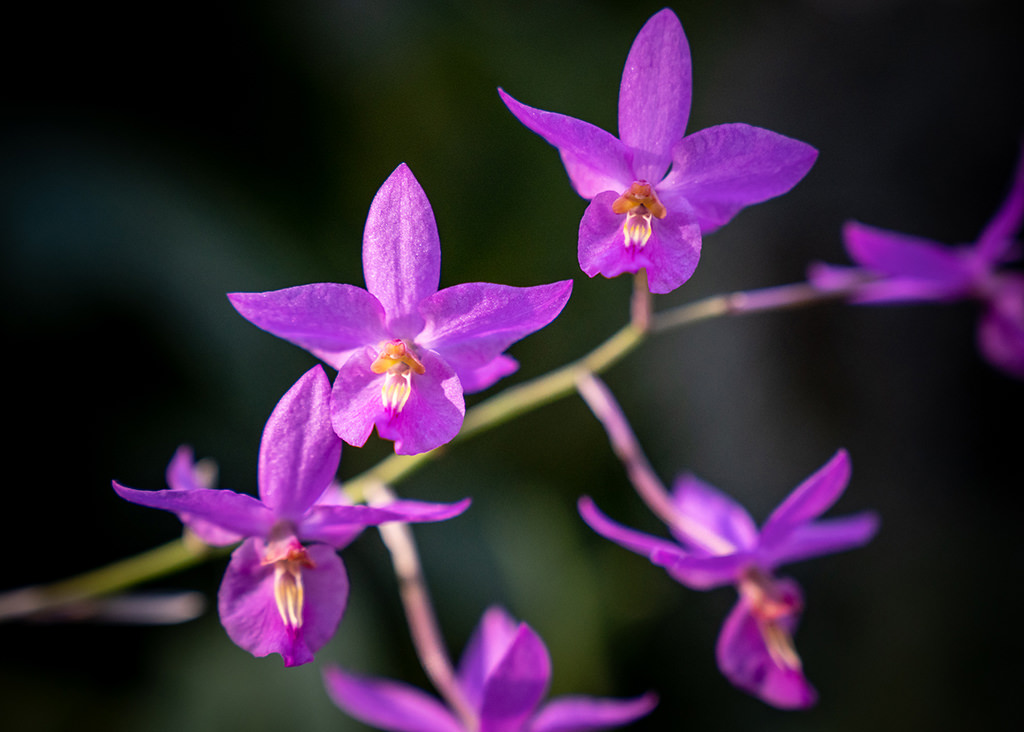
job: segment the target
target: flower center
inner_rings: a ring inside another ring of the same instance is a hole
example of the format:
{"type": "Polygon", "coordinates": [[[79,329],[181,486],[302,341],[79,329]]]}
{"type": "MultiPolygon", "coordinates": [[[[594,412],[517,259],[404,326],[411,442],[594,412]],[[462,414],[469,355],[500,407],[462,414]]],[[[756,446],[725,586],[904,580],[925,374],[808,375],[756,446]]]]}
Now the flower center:
{"type": "Polygon", "coordinates": [[[633,247],[643,248],[652,234],[652,218],[664,219],[667,215],[667,210],[658,198],[653,186],[645,181],[635,181],[612,205],[613,213],[626,216],[623,226],[624,245],[628,248],[633,247]]]}
{"type": "Polygon", "coordinates": [[[264,565],[274,564],[274,598],[282,621],[289,632],[293,633],[303,625],[304,591],[302,573],[302,568],[311,569],[316,565],[309,556],[308,551],[296,538],[290,525],[282,523],[274,527],[266,547],[262,561],[264,565]]]}
{"type": "Polygon", "coordinates": [[[400,339],[380,343],[378,355],[371,364],[371,371],[376,374],[383,374],[385,378],[381,390],[382,406],[392,415],[400,412],[410,397],[412,389],[411,381],[414,373],[420,375],[426,373],[426,369],[407,343],[400,339]]]}
{"type": "Polygon", "coordinates": [[[754,568],[750,568],[740,576],[739,591],[750,602],[751,612],[754,617],[769,654],[774,663],[781,668],[800,671],[802,667],[802,663],[793,643],[791,634],[782,621],[800,612],[802,605],[800,598],[794,593],[780,586],[774,578],[754,568]]]}

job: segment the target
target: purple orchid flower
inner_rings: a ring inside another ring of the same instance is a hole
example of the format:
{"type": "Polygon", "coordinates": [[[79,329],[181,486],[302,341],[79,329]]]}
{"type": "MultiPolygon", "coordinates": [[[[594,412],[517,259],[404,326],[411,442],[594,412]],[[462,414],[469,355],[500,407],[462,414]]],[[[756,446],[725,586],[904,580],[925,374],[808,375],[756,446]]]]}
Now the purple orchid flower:
{"type": "Polygon", "coordinates": [[[383,507],[344,505],[340,499],[327,496],[339,464],[342,443],[331,427],[329,414],[330,382],[319,364],[308,372],[279,400],[264,429],[259,454],[258,482],[260,498],[223,489],[213,489],[191,463],[190,451],[179,451],[167,472],[171,489],[156,491],[135,490],[113,482],[114,490],[127,501],[176,513],[188,527],[213,544],[227,544],[246,539],[233,553],[217,596],[221,621],[232,641],[257,657],[279,652],[287,667],[307,663],[335,632],[347,603],[348,579],[337,550],[349,544],[365,526],[391,521],[438,521],[460,514],[469,504],[468,499],[452,505],[400,500],[383,507]]]}
{"type": "Polygon", "coordinates": [[[1002,266],[1021,257],[1020,245],[1015,240],[1024,221],[1024,151],[1023,147],[1011,187],[1004,202],[973,244],[951,247],[927,239],[875,228],[853,221],[844,226],[843,235],[847,252],[859,268],[847,268],[816,264],[809,269],[809,281],[822,290],[854,288],[853,301],[860,303],[888,303],[892,302],[978,300],[983,306],[977,337],[979,349],[988,361],[1012,376],[1024,379],[1024,275],[1002,270],[1002,266]]]}
{"type": "Polygon", "coordinates": [[[368,215],[363,242],[363,261],[367,290],[344,284],[320,283],[261,293],[235,293],[227,296],[241,315],[257,326],[302,347],[339,371],[333,386],[332,422],[339,436],[350,445],[363,446],[375,426],[380,436],[394,441],[396,454],[414,454],[431,450],[451,440],[459,432],[465,413],[463,394],[484,389],[519,368],[515,360],[502,353],[516,341],[550,323],[561,312],[571,292],[572,280],[534,287],[515,287],[485,283],[464,284],[438,291],[440,271],[440,244],[432,209],[420,185],[404,163],[395,170],[375,196],[368,215]]]}
{"type": "Polygon", "coordinates": [[[687,40],[676,14],[665,8],[647,21],[633,43],[622,76],[618,108],[619,138],[582,120],[525,106],[499,88],[499,94],[512,113],[526,126],[558,149],[572,184],[579,195],[591,201],[579,226],[579,265],[588,276],[613,277],[646,269],[650,291],[667,294],[688,280],[696,268],[700,254],[702,233],[710,233],[732,219],[742,208],[786,193],[808,173],[818,152],[806,144],[760,128],[742,124],[718,125],[684,137],[691,101],[691,59],[687,40]]]}
{"type": "Polygon", "coordinates": [[[732,684],[778,708],[805,708],[815,703],[817,694],[804,675],[792,638],[802,612],[802,593],[794,580],[774,577],[776,568],[786,563],[858,547],[869,541],[877,531],[878,518],[870,511],[842,518],[818,519],[843,494],[850,477],[849,455],[841,449],[831,460],[797,487],[773,512],[759,531],[744,507],[692,475],[682,476],[675,484],[671,498],[677,518],[669,527],[675,542],[653,536],[619,525],[600,512],[589,497],[580,498],[579,509],[584,520],[599,534],[663,566],[674,579],[690,588],[704,590],[729,584],[736,586],[740,598],[724,623],[716,648],[717,665],[732,684]]]}
{"type": "Polygon", "coordinates": [[[395,681],[358,676],[332,666],[323,672],[328,693],[337,705],[353,717],[381,729],[396,732],[586,732],[613,728],[630,723],[650,712],[658,701],[652,692],[630,700],[573,696],[559,697],[538,708],[547,690],[551,674],[550,658],[542,640],[526,623],[516,623],[502,608],[492,607],[486,611],[472,636],[458,668],[457,683],[477,718],[463,722],[438,699],[414,687],[395,681]]]}

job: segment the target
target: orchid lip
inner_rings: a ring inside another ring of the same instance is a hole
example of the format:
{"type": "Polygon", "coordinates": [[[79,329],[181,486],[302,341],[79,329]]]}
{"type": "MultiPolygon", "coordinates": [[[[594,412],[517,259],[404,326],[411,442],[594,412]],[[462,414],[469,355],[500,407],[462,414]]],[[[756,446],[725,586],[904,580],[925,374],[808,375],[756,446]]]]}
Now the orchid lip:
{"type": "Polygon", "coordinates": [[[802,670],[802,661],[794,646],[791,634],[781,621],[799,612],[802,604],[799,598],[783,591],[773,577],[751,566],[742,573],[739,582],[739,591],[749,602],[751,611],[770,657],[778,667],[797,671],[802,670]]]}

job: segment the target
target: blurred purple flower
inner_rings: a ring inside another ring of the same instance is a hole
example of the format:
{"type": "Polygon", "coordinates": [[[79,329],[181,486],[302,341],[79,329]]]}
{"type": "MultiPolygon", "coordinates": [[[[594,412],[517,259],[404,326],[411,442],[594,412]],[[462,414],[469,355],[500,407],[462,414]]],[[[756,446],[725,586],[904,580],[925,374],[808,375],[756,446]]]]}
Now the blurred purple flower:
{"type": "Polygon", "coordinates": [[[851,300],[861,303],[879,303],[975,299],[982,303],[983,310],[978,329],[978,347],[989,362],[1013,376],[1024,379],[1024,275],[1000,269],[1002,265],[1021,258],[1020,245],[1016,240],[1024,220],[1024,151],[1023,147],[1010,190],[1002,205],[972,245],[948,246],[931,240],[872,227],[853,221],[844,226],[843,235],[847,252],[859,268],[846,268],[814,263],[809,270],[809,281],[822,290],[855,288],[851,300]]]}
{"type": "Polygon", "coordinates": [[[848,454],[841,449],[831,460],[797,487],[772,513],[759,532],[747,510],[722,493],[691,475],[682,476],[673,487],[671,499],[678,516],[669,527],[675,542],[623,527],[600,512],[589,497],[580,498],[579,509],[584,520],[599,534],[663,566],[674,579],[690,588],[704,590],[729,584],[736,585],[740,598],[724,623],[715,651],[720,670],[734,685],[779,708],[804,708],[816,702],[816,692],[806,679],[792,640],[803,607],[800,587],[791,579],[774,577],[774,569],[786,563],[858,547],[871,540],[877,529],[877,517],[869,512],[841,518],[818,519],[843,494],[851,474],[848,454]]]}
{"type": "Polygon", "coordinates": [[[407,166],[402,163],[384,183],[371,204],[363,239],[363,264],[367,290],[346,284],[320,283],[261,293],[234,293],[227,296],[241,315],[257,326],[302,347],[339,371],[333,386],[332,422],[339,436],[351,445],[362,446],[376,425],[379,436],[394,441],[396,454],[414,454],[431,450],[451,440],[461,428],[465,411],[463,393],[484,389],[519,368],[515,360],[502,353],[516,341],[550,323],[561,312],[571,292],[572,280],[534,287],[515,287],[485,283],[463,284],[439,291],[440,245],[433,213],[425,194],[407,166]]]}
{"type": "Polygon", "coordinates": [[[347,713],[369,725],[396,732],[581,732],[608,729],[630,723],[650,712],[658,701],[652,692],[630,700],[573,696],[559,697],[538,708],[547,690],[551,674],[550,657],[542,640],[526,623],[517,623],[502,608],[492,607],[486,611],[471,638],[457,670],[457,684],[476,716],[472,728],[468,727],[437,698],[405,683],[355,675],[334,667],[325,670],[324,677],[329,695],[347,713]]]}
{"type": "Polygon", "coordinates": [[[760,128],[742,124],[718,125],[684,137],[690,109],[692,76],[689,46],[680,23],[674,12],[665,8],[647,21],[633,43],[622,76],[618,108],[619,138],[582,120],[525,106],[499,88],[499,94],[512,113],[526,126],[558,149],[572,184],[579,195],[591,201],[579,226],[579,263],[586,275],[610,277],[646,269],[651,292],[668,293],[688,280],[698,264],[702,237],[730,221],[742,208],[786,193],[807,174],[818,154],[809,145],[760,128]]]}
{"type": "Polygon", "coordinates": [[[347,602],[348,580],[341,560],[335,551],[351,542],[365,526],[391,521],[438,521],[464,512],[469,500],[449,505],[400,500],[381,508],[346,504],[326,494],[338,468],[342,443],[331,427],[329,414],[330,384],[321,366],[316,366],[304,375],[280,400],[265,426],[260,447],[258,471],[259,499],[229,490],[211,488],[191,464],[191,452],[179,450],[168,471],[170,490],[139,491],[112,482],[117,495],[137,504],[172,511],[203,538],[219,545],[245,539],[232,555],[218,594],[220,619],[232,641],[257,657],[279,652],[287,667],[309,662],[335,632],[347,602]]]}

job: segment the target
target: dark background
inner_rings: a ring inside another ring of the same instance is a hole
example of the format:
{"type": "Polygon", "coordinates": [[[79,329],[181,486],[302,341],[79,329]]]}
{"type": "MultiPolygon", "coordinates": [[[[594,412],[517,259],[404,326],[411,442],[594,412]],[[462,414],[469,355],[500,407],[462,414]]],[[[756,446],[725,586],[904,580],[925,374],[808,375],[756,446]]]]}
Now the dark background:
{"type": "MultiPolygon", "coordinates": [[[[512,384],[582,355],[626,321],[630,283],[583,277],[576,262],[576,230],[585,205],[570,189],[556,153],[507,113],[494,90],[500,85],[525,103],[579,117],[614,131],[619,74],[634,35],[661,4],[378,1],[215,2],[43,3],[6,10],[0,28],[0,220],[5,374],[4,589],[57,579],[174,539],[177,519],[118,500],[108,481],[159,490],[167,462],[180,442],[218,460],[224,487],[254,491],[259,432],[278,398],[315,360],[237,317],[223,295],[329,280],[362,285],[360,242],[367,206],[398,163],[408,163],[432,202],[443,244],[442,286],[481,280],[528,286],[573,277],[575,292],[559,321],[511,349],[524,365],[512,384]]],[[[731,688],[714,667],[713,642],[735,596],[728,590],[692,593],[640,558],[593,535],[574,512],[582,492],[623,523],[661,532],[629,487],[598,426],[578,398],[566,399],[465,443],[397,487],[401,495],[429,500],[475,499],[464,517],[416,531],[445,634],[456,657],[485,606],[501,602],[546,638],[554,663],[553,692],[629,696],[656,688],[661,706],[632,729],[885,730],[1011,727],[1020,683],[1022,385],[990,368],[974,350],[975,307],[967,303],[867,309],[833,305],[707,323],[653,340],[606,375],[664,479],[689,469],[743,501],[758,520],[841,445],[851,451],[855,478],[835,514],[875,508],[883,529],[869,548],[793,566],[809,606],[796,642],[822,701],[809,712],[781,713],[731,688]]],[[[750,209],[705,241],[702,263],[689,284],[656,302],[658,310],[714,293],[799,281],[809,261],[846,262],[838,231],[847,218],[952,243],[972,241],[1005,195],[1023,131],[1024,46],[1011,3],[921,0],[676,3],[695,60],[691,131],[726,122],[748,122],[809,142],[822,152],[811,174],[787,196],[750,209]]],[[[17,623],[0,626],[0,725],[9,730],[359,730],[323,693],[318,670],[325,661],[426,686],[410,647],[384,549],[371,532],[343,553],[354,589],[341,631],[310,666],[285,670],[277,656],[255,660],[229,642],[212,611],[185,625],[153,628],[17,623]]],[[[214,599],[223,559],[148,585],[147,589],[197,589],[214,599]]],[[[374,437],[364,449],[345,449],[341,476],[355,475],[389,453],[374,437]]]]}

